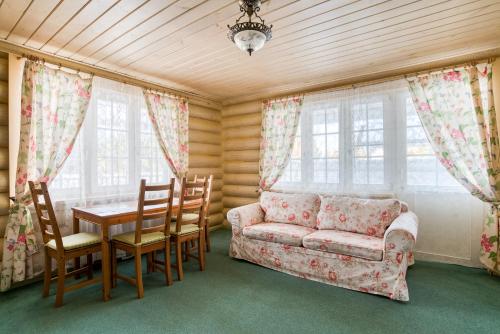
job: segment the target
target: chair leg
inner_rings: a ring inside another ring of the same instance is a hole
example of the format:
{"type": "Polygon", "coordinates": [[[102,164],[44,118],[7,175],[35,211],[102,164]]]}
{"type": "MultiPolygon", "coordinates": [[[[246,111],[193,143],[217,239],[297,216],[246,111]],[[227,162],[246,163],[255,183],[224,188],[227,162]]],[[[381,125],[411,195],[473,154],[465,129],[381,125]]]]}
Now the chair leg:
{"type": "Polygon", "coordinates": [[[135,266],[136,276],[137,294],[139,299],[143,298],[144,294],[144,291],[142,279],[142,271],[141,252],[141,248],[137,247],[135,251],[135,266]]]}
{"type": "Polygon", "coordinates": [[[116,248],[112,243],[111,248],[111,255],[112,257],[111,262],[112,282],[112,288],[115,288],[117,285],[117,250],[116,248]]]}
{"type": "Polygon", "coordinates": [[[169,286],[173,284],[172,274],[171,269],[171,264],[170,245],[170,241],[168,238],[165,243],[165,259],[164,257],[165,264],[164,264],[166,283],[169,286]]]}
{"type": "Polygon", "coordinates": [[[205,269],[205,256],[204,231],[200,231],[199,235],[198,244],[198,258],[200,269],[200,271],[204,271],[205,269]]]}
{"type": "Polygon", "coordinates": [[[93,254],[87,254],[87,274],[88,280],[91,280],[93,277],[93,254]]]}
{"type": "Polygon", "coordinates": [[[211,247],[210,242],[209,234],[208,221],[206,225],[205,223],[205,237],[206,251],[209,252],[210,252],[211,247]]]}
{"type": "Polygon", "coordinates": [[[65,259],[63,258],[58,258],[57,261],[58,270],[57,273],[57,285],[56,298],[55,307],[59,307],[62,306],[63,302],[64,288],[64,284],[66,271],[65,266],[65,259]]]}
{"type": "Polygon", "coordinates": [[[177,239],[175,240],[176,246],[176,267],[178,276],[178,280],[181,281],[183,280],[183,276],[182,259],[182,243],[177,239]]]}
{"type": "Polygon", "coordinates": [[[44,276],[43,297],[47,297],[49,295],[51,279],[52,265],[51,267],[52,260],[48,253],[48,251],[45,247],[45,255],[44,253],[45,259],[44,276]]]}

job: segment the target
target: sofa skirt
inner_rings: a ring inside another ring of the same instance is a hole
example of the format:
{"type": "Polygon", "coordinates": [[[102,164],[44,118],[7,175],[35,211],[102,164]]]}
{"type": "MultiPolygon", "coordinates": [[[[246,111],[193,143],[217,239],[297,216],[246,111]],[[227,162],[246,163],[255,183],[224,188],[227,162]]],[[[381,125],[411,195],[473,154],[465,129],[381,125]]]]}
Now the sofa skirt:
{"type": "Polygon", "coordinates": [[[385,251],[382,261],[373,261],[340,254],[330,253],[260,240],[250,239],[244,236],[240,228],[233,226],[229,253],[231,257],[248,261],[275,270],[303,278],[357,291],[384,296],[394,300],[409,301],[409,295],[406,280],[406,274],[408,265],[413,263],[413,257],[411,253],[385,251]]]}

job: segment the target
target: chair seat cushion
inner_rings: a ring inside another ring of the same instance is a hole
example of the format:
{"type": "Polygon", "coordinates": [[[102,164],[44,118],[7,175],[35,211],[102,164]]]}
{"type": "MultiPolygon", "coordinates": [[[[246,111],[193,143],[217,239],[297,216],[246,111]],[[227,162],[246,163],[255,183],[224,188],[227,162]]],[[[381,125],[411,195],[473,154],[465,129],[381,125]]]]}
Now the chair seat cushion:
{"type": "Polygon", "coordinates": [[[181,235],[198,232],[200,230],[199,229],[198,225],[194,224],[186,224],[181,226],[181,231],[179,232],[176,231],[176,224],[171,224],[170,231],[171,234],[176,235],[181,235]]]}
{"type": "Polygon", "coordinates": [[[384,245],[383,238],[375,237],[351,232],[331,230],[319,230],[304,237],[303,242],[304,247],[309,249],[335,253],[379,261],[382,260],[384,245]]]}
{"type": "MultiPolygon", "coordinates": [[[[141,244],[148,244],[165,240],[165,236],[163,232],[153,232],[151,233],[147,233],[141,234],[141,244]]],[[[136,244],[135,243],[135,231],[131,231],[133,232],[129,232],[113,236],[113,240],[132,245],[136,244]]]]}
{"type": "MultiPolygon", "coordinates": [[[[182,221],[194,221],[199,219],[199,215],[194,213],[184,213],[182,216],[182,221]]],[[[177,216],[172,216],[171,220],[174,221],[178,220],[177,219],[177,216]]]]}
{"type": "Polygon", "coordinates": [[[302,239],[307,235],[316,231],[315,229],[303,226],[281,223],[262,223],[245,227],[243,230],[243,235],[248,238],[253,239],[278,243],[294,246],[302,246],[302,239]]]}
{"type": "MultiPolygon", "coordinates": [[[[78,233],[63,237],[62,236],[62,241],[64,250],[71,250],[88,246],[101,243],[102,241],[99,234],[86,232],[81,232],[83,233],[78,233]]],[[[47,243],[47,247],[57,250],[56,244],[55,240],[52,240],[47,243]]]]}

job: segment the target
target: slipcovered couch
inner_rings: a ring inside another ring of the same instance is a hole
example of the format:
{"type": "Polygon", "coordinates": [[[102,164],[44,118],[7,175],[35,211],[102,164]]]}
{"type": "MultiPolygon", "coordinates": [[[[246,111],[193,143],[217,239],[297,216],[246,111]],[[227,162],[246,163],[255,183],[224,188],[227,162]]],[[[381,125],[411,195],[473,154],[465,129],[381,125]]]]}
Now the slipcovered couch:
{"type": "Polygon", "coordinates": [[[408,301],[409,297],[406,279],[407,267],[413,263],[413,251],[417,236],[418,220],[414,213],[408,211],[407,205],[396,199],[365,199],[342,196],[322,196],[315,194],[293,194],[269,192],[262,192],[260,202],[232,209],[227,214],[228,220],[232,226],[232,238],[230,246],[230,257],[241,259],[296,276],[354,290],[385,296],[395,300],[408,301]]]}

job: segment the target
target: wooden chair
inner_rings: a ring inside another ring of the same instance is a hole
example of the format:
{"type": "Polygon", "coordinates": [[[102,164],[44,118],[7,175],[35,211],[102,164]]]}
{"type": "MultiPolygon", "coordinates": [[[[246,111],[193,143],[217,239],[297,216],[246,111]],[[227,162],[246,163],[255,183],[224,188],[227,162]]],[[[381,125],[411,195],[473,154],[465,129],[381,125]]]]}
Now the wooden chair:
{"type": "Polygon", "coordinates": [[[118,278],[126,281],[137,287],[137,292],[138,298],[142,298],[144,295],[142,276],[142,261],[141,256],[148,253],[148,273],[158,269],[164,272],[167,286],[172,284],[172,278],[170,260],[170,226],[172,214],[172,206],[174,194],[175,181],[172,177],[169,184],[161,185],[146,185],[146,180],[141,180],[138,207],[138,211],[135,231],[117,235],[112,238],[112,269],[113,287],[115,287],[118,278]],[[135,259],[135,263],[136,279],[120,275],[117,272],[117,259],[116,252],[120,249],[132,254],[135,259]],[[146,199],[146,192],[157,192],[160,191],[167,191],[167,196],[162,198],[146,199]],[[163,224],[151,227],[143,228],[143,222],[151,219],[161,219],[163,224]],[[153,252],[164,250],[165,257],[165,261],[156,261],[153,257],[153,252]],[[159,264],[164,264],[163,268],[159,264]]]}
{"type": "MultiPolygon", "coordinates": [[[[206,175],[205,177],[199,177],[195,173],[193,181],[196,182],[203,182],[208,179],[207,191],[205,211],[205,222],[204,220],[205,226],[204,224],[205,231],[204,229],[205,235],[205,241],[206,251],[210,253],[210,249],[209,226],[209,211],[212,189],[213,179],[213,175],[209,175],[207,179],[206,175]]],[[[194,194],[195,193],[200,191],[203,189],[193,189],[194,194]]],[[[192,243],[191,247],[193,248],[194,246],[192,243]]]]}
{"type": "Polygon", "coordinates": [[[179,281],[183,280],[182,255],[182,245],[192,241],[197,241],[198,245],[198,256],[190,256],[198,259],[201,271],[205,270],[205,247],[204,243],[205,237],[204,231],[205,227],[206,212],[205,209],[207,201],[207,194],[208,182],[206,179],[202,181],[188,181],[184,177],[181,182],[181,188],[179,202],[179,207],[170,229],[172,242],[175,243],[176,263],[174,267],[177,271],[179,281]]]}
{"type": "Polygon", "coordinates": [[[46,183],[41,181],[39,188],[35,186],[34,182],[29,181],[29,185],[37,216],[43,236],[45,259],[45,269],[44,276],[43,297],[49,296],[50,285],[52,280],[57,280],[57,286],[55,306],[58,307],[63,304],[63,293],[101,282],[101,278],[93,278],[93,274],[92,270],[93,262],[92,254],[101,251],[101,237],[97,234],[84,232],[62,237],[57,222],[46,183]],[[73,259],[79,259],[79,257],[87,255],[87,266],[66,273],[66,261],[73,259]],[[67,286],[64,284],[65,278],[78,275],[82,273],[87,273],[87,280],[67,286]],[[52,257],[57,261],[57,276],[52,278],[52,257]],[[43,203],[40,201],[39,196],[43,196],[43,203]]]}

